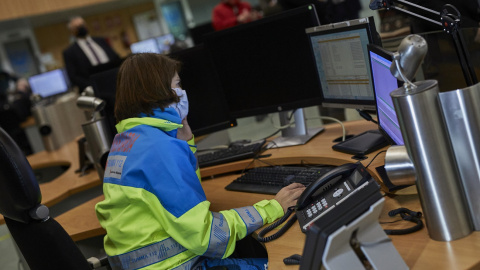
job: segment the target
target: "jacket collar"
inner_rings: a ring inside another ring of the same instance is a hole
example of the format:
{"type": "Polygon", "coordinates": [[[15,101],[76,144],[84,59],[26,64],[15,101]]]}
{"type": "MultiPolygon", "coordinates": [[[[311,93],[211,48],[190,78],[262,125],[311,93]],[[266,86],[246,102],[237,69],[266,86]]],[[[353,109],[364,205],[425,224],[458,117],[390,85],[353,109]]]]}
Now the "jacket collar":
{"type": "Polygon", "coordinates": [[[120,133],[139,125],[146,125],[155,127],[167,132],[183,127],[181,123],[181,119],[177,115],[177,114],[173,108],[167,108],[163,111],[160,109],[153,109],[153,116],[147,116],[146,114],[142,114],[138,117],[125,119],[119,122],[116,126],[117,132],[120,133]]]}

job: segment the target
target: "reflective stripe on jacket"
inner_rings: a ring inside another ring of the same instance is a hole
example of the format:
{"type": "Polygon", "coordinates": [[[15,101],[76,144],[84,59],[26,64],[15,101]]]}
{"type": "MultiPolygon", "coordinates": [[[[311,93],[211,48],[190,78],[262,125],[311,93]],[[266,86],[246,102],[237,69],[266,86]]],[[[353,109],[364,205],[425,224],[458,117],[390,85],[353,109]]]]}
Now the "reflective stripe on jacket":
{"type": "Polygon", "coordinates": [[[165,111],[155,110],[153,116],[127,119],[116,126],[119,132],[114,139],[106,166],[103,187],[105,200],[96,205],[97,216],[102,226],[107,232],[104,241],[105,250],[114,269],[189,269],[200,256],[219,258],[228,257],[234,250],[236,242],[260,227],[275,220],[283,215],[283,210],[276,200],[264,200],[252,206],[218,212],[211,212],[199,179],[197,160],[194,155],[196,148],[192,141],[186,142],[176,138],[177,128],[181,128],[180,119],[175,111],[167,108],[165,111]]]}

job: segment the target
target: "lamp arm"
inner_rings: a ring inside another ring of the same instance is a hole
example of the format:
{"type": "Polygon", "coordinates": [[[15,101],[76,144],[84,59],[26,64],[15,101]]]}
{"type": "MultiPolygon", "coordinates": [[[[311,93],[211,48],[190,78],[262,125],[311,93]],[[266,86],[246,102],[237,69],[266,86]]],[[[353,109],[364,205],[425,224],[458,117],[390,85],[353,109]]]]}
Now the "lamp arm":
{"type": "Polygon", "coordinates": [[[460,29],[461,15],[457,8],[450,4],[444,5],[441,12],[436,11],[404,0],[394,0],[397,2],[430,12],[440,17],[440,21],[437,21],[402,8],[395,6],[392,0],[371,0],[369,5],[370,9],[375,10],[383,8],[396,10],[432,23],[442,26],[443,30],[452,36],[457,54],[464,76],[467,86],[470,86],[478,83],[475,71],[470,60],[471,58],[465,44],[463,36],[459,29],[460,29]],[[449,13],[448,9],[454,10],[457,14],[449,13]]]}

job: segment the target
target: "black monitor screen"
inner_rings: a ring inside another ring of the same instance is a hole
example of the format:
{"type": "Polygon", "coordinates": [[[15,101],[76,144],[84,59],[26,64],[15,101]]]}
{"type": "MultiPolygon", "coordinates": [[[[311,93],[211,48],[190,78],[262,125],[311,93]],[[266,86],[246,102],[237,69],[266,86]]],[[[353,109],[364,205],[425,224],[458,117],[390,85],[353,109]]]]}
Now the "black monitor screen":
{"type": "Polygon", "coordinates": [[[211,56],[219,76],[232,116],[237,117],[245,117],[274,112],[279,112],[321,104],[319,85],[316,76],[308,38],[304,29],[319,25],[314,5],[308,5],[290,10],[255,21],[205,35],[204,42],[211,56]]]}
{"type": "Polygon", "coordinates": [[[375,102],[369,64],[367,48],[367,44],[374,44],[381,45],[379,37],[374,24],[373,17],[369,17],[307,29],[312,51],[314,55],[317,72],[317,77],[320,82],[323,99],[321,104],[326,107],[351,108],[371,110],[375,110],[375,102]]]}
{"type": "Polygon", "coordinates": [[[179,74],[182,88],[186,91],[189,102],[189,108],[188,121],[193,133],[197,136],[202,135],[232,127],[236,125],[236,121],[230,117],[228,107],[215,69],[203,45],[197,45],[197,46],[169,54],[169,56],[182,62],[182,67],[179,74]]]}
{"type": "Polygon", "coordinates": [[[393,60],[393,53],[374,45],[368,46],[370,63],[372,75],[376,103],[378,122],[380,129],[391,143],[398,145],[404,145],[404,141],[401,132],[398,120],[390,93],[398,88],[402,83],[390,73],[390,67],[393,60]]]}
{"type": "Polygon", "coordinates": [[[54,70],[43,73],[36,75],[31,76],[28,80],[33,94],[37,94],[44,98],[61,94],[67,92],[69,89],[69,83],[66,76],[65,72],[61,69],[54,70]]]}
{"type": "Polygon", "coordinates": [[[116,123],[116,119],[114,114],[114,110],[116,90],[116,81],[119,68],[114,68],[104,71],[100,72],[90,76],[91,85],[94,91],[95,96],[105,101],[106,105],[102,113],[106,120],[111,133],[113,135],[118,134],[115,127],[116,123]]]}
{"type": "MultiPolygon", "coordinates": [[[[187,92],[187,96],[189,100],[189,108],[188,121],[193,133],[198,136],[236,126],[236,121],[229,116],[228,109],[215,72],[202,46],[197,46],[184,50],[169,55],[169,56],[182,62],[182,68],[179,74],[181,81],[182,88],[187,92]]],[[[95,95],[106,102],[104,113],[113,135],[117,133],[115,128],[116,120],[114,114],[114,109],[118,68],[102,72],[91,76],[92,85],[95,95]]]]}

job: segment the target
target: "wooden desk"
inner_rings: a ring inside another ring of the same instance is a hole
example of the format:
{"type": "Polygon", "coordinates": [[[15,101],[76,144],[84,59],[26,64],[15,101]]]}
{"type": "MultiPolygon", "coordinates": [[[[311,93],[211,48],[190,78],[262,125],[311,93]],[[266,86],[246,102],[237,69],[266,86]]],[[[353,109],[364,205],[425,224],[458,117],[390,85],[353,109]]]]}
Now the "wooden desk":
{"type": "MultiPolygon", "coordinates": [[[[480,258],[478,251],[480,247],[480,232],[475,232],[464,238],[449,242],[439,242],[430,239],[426,227],[418,232],[407,235],[397,236],[391,236],[393,243],[408,266],[412,269],[480,269],[480,258]]],[[[268,150],[263,154],[271,154],[269,158],[261,159],[271,164],[299,164],[303,163],[339,165],[349,162],[355,162],[350,155],[336,152],[331,149],[333,139],[341,136],[341,127],[337,124],[326,125],[326,130],[304,146],[299,146],[268,150]]],[[[269,195],[227,191],[223,188],[239,176],[239,172],[251,163],[251,160],[247,160],[207,168],[200,170],[204,179],[202,184],[208,199],[211,203],[211,211],[217,211],[250,205],[264,199],[270,199],[275,196],[269,195]]],[[[62,225],[73,239],[77,241],[106,234],[96,218],[94,207],[97,202],[103,200],[103,195],[59,216],[55,219],[62,225]]],[[[283,236],[276,240],[265,244],[269,258],[269,269],[298,269],[298,266],[287,266],[283,264],[283,259],[294,254],[302,254],[306,235],[300,231],[298,224],[294,224],[283,236]]],[[[406,207],[415,211],[421,211],[417,194],[411,195],[397,195],[393,197],[387,197],[383,212],[379,220],[383,222],[399,220],[388,216],[388,211],[401,207],[406,207]]],[[[375,125],[363,121],[345,123],[348,133],[357,134],[369,129],[374,129],[375,125]]],[[[69,151],[76,154],[75,147],[69,150],[62,148],[60,153],[28,158],[37,165],[41,160],[50,159],[58,160],[69,151]]],[[[78,175],[70,175],[73,179],[59,181],[61,187],[67,183],[76,185],[76,189],[71,186],[68,190],[64,187],[60,189],[64,194],[80,188],[80,183],[87,180],[79,180],[78,175]]],[[[367,169],[377,181],[381,180],[374,168],[384,164],[384,154],[380,154],[367,169]]],[[[386,229],[398,229],[412,226],[412,222],[401,222],[381,225],[386,229]]],[[[42,185],[42,192],[49,194],[43,197],[53,201],[62,196],[53,196],[47,188],[42,185]]],[[[368,159],[361,162],[366,166],[382,149],[368,155],[368,159]]],[[[255,161],[252,166],[270,166],[262,161],[255,161]]],[[[77,168],[74,163],[72,169],[77,168]]]]}
{"type": "MultiPolygon", "coordinates": [[[[447,242],[434,241],[429,238],[427,229],[424,228],[418,232],[406,235],[390,236],[394,245],[403,259],[410,268],[422,270],[427,269],[445,270],[458,269],[480,269],[480,259],[478,251],[480,247],[480,232],[474,232],[469,236],[455,241],[447,242]]],[[[240,175],[232,174],[213,179],[204,181],[203,185],[207,198],[211,203],[211,211],[217,211],[250,205],[264,199],[272,199],[274,195],[269,195],[227,191],[223,188],[240,175]]],[[[79,207],[60,216],[56,219],[67,231],[75,241],[106,234],[96,218],[94,207],[97,202],[104,200],[102,195],[79,207]]],[[[298,269],[298,266],[287,266],[283,263],[283,259],[294,254],[302,254],[306,235],[301,232],[297,221],[283,236],[271,242],[265,243],[269,258],[269,269],[280,270],[284,269],[289,270],[298,269]]],[[[417,194],[411,195],[398,195],[393,198],[387,197],[384,209],[379,220],[381,222],[387,222],[398,220],[398,217],[392,218],[388,216],[388,211],[401,207],[406,207],[415,211],[421,211],[417,194]]],[[[397,223],[381,225],[386,229],[402,229],[412,226],[411,222],[402,221],[397,223]]]]}

